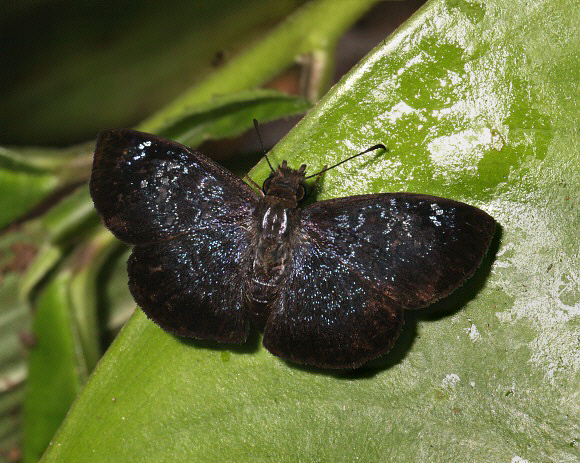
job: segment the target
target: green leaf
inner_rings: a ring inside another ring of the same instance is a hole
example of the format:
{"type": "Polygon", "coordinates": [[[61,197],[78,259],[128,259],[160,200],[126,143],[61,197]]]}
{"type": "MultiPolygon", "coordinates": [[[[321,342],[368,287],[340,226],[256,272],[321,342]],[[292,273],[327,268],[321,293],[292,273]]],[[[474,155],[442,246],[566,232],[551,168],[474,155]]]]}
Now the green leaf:
{"type": "Polygon", "coordinates": [[[0,228],[2,228],[26,212],[56,186],[57,182],[56,176],[44,169],[39,168],[29,163],[23,162],[15,152],[4,147],[0,147],[0,198],[5,198],[10,200],[3,201],[0,211],[0,228]]]}
{"type": "MultiPolygon", "coordinates": [[[[89,373],[94,369],[102,353],[101,348],[101,337],[98,313],[99,293],[97,287],[101,280],[101,271],[112,255],[116,253],[120,247],[124,247],[106,230],[102,230],[82,246],[78,248],[69,261],[68,266],[73,274],[68,287],[68,300],[74,321],[74,328],[76,332],[78,355],[82,355],[84,365],[89,373]]],[[[125,277],[121,280],[125,283],[125,277]]]]}
{"type": "Polygon", "coordinates": [[[18,457],[22,438],[21,425],[22,420],[21,413],[27,369],[26,344],[34,340],[29,335],[31,315],[27,304],[19,298],[18,289],[19,275],[27,260],[34,252],[34,245],[24,237],[14,234],[8,237],[0,236],[0,462],[18,457]]]}
{"type": "MultiPolygon", "coordinates": [[[[162,331],[138,311],[103,358],[42,461],[76,461],[576,461],[578,411],[574,399],[578,384],[577,309],[580,300],[576,264],[580,223],[578,211],[578,115],[574,97],[577,93],[579,11],[571,0],[499,1],[433,0],[341,81],[271,153],[274,163],[286,158],[294,166],[306,162],[312,172],[382,140],[389,148],[389,153],[358,158],[327,173],[318,199],[379,191],[413,190],[458,199],[483,208],[496,218],[501,227],[490,255],[478,275],[457,293],[427,310],[407,313],[407,325],[399,342],[383,363],[351,374],[333,374],[292,366],[270,355],[255,338],[240,348],[180,340],[162,331]]],[[[262,164],[251,173],[255,180],[265,177],[268,169],[262,164]]]]}
{"type": "Polygon", "coordinates": [[[92,161],[93,142],[61,149],[30,147],[8,148],[0,146],[0,200],[4,206],[0,209],[0,228],[4,227],[22,216],[43,201],[50,202],[48,195],[66,187],[70,188],[81,180],[85,180],[92,161]]]}
{"type": "Polygon", "coordinates": [[[32,221],[27,222],[24,227],[29,235],[34,236],[43,243],[34,259],[27,268],[21,280],[21,293],[23,297],[28,297],[31,291],[70,251],[72,247],[88,236],[99,222],[98,218],[88,192],[88,185],[83,185],[60,202],[43,215],[32,221]]]}
{"type": "Polygon", "coordinates": [[[63,272],[46,287],[39,296],[33,323],[33,332],[35,343],[30,352],[29,361],[29,368],[24,405],[24,462],[37,462],[60,424],[81,386],[83,373],[86,375],[86,366],[75,349],[76,341],[74,337],[74,322],[67,292],[67,285],[72,275],[68,272],[63,272]]]}
{"type": "Polygon", "coordinates": [[[261,89],[256,89],[213,96],[209,101],[194,107],[185,106],[162,126],[157,129],[156,133],[176,140],[189,146],[195,146],[206,140],[232,137],[242,133],[252,126],[252,119],[256,118],[264,122],[306,112],[311,106],[306,100],[273,90],[261,89]]]}

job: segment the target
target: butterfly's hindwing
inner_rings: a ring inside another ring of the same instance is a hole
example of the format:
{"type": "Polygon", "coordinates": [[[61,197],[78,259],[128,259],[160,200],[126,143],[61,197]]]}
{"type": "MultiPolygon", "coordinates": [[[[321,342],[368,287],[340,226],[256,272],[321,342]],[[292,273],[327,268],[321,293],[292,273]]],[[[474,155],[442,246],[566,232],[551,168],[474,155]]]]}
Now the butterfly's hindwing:
{"type": "Polygon", "coordinates": [[[318,242],[307,241],[295,248],[293,269],[267,322],[264,332],[264,346],[274,354],[292,362],[327,368],[354,368],[388,351],[397,338],[403,323],[402,310],[382,292],[372,285],[352,268],[335,258],[330,249],[322,249],[318,242]]]}
{"type": "Polygon", "coordinates": [[[156,244],[135,246],[128,265],[129,287],[136,301],[146,314],[166,330],[181,336],[227,342],[245,343],[249,327],[249,320],[244,306],[243,283],[244,268],[248,271],[248,250],[246,246],[245,231],[237,226],[217,229],[201,229],[196,232],[156,244]]]}

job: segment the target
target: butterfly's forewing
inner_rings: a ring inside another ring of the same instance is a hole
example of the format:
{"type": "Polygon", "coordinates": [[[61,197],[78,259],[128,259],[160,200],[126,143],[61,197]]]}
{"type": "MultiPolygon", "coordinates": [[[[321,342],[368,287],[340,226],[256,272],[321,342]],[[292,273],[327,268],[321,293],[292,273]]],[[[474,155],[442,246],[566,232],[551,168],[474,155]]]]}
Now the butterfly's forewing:
{"type": "Polygon", "coordinates": [[[418,194],[398,193],[356,196],[319,202],[304,209],[302,217],[302,240],[296,250],[295,263],[287,290],[283,291],[278,308],[271,315],[266,326],[264,344],[275,354],[295,362],[333,368],[355,367],[387,351],[392,345],[402,325],[402,309],[423,307],[450,293],[465,282],[477,269],[486,253],[495,229],[495,222],[489,215],[474,207],[455,201],[418,194]]]}
{"type": "Polygon", "coordinates": [[[175,142],[157,136],[128,129],[103,131],[98,136],[90,185],[91,196],[106,225],[119,239],[132,244],[140,244],[159,241],[206,226],[237,223],[244,218],[255,208],[258,198],[247,184],[203,155],[175,142]]]}
{"type": "Polygon", "coordinates": [[[247,239],[248,222],[259,198],[244,182],[199,153],[160,137],[131,130],[122,129],[102,132],[98,138],[90,186],[91,195],[107,227],[121,240],[135,245],[129,264],[130,290],[147,315],[167,330],[183,336],[237,342],[245,341],[249,323],[242,310],[242,272],[248,261],[247,239]]]}

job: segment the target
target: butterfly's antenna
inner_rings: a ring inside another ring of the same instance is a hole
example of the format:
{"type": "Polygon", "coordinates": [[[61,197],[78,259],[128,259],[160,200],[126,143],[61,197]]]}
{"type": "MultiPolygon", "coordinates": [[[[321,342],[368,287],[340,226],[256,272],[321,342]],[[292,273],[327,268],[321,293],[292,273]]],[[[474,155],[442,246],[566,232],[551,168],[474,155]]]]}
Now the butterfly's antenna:
{"type": "Polygon", "coordinates": [[[321,174],[342,164],[359,156],[378,149],[382,149],[387,150],[386,146],[381,143],[372,146],[364,151],[354,155],[336,164],[329,167],[326,167],[320,171],[314,174],[305,177],[305,179],[311,178],[321,174]]]}
{"type": "Polygon", "coordinates": [[[275,170],[271,164],[268,157],[263,145],[261,136],[259,130],[259,125],[257,120],[253,119],[254,126],[258,136],[260,143],[262,151],[263,156],[265,157],[269,166],[273,173],[275,170]]]}

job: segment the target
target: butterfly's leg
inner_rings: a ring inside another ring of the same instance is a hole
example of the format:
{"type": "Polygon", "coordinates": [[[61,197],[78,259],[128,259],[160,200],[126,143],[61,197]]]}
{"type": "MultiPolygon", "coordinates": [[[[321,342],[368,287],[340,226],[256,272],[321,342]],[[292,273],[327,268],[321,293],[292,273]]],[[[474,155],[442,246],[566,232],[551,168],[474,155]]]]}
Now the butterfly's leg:
{"type": "Polygon", "coordinates": [[[251,185],[252,186],[261,193],[263,197],[264,194],[261,187],[252,179],[246,174],[244,177],[251,185]]]}

